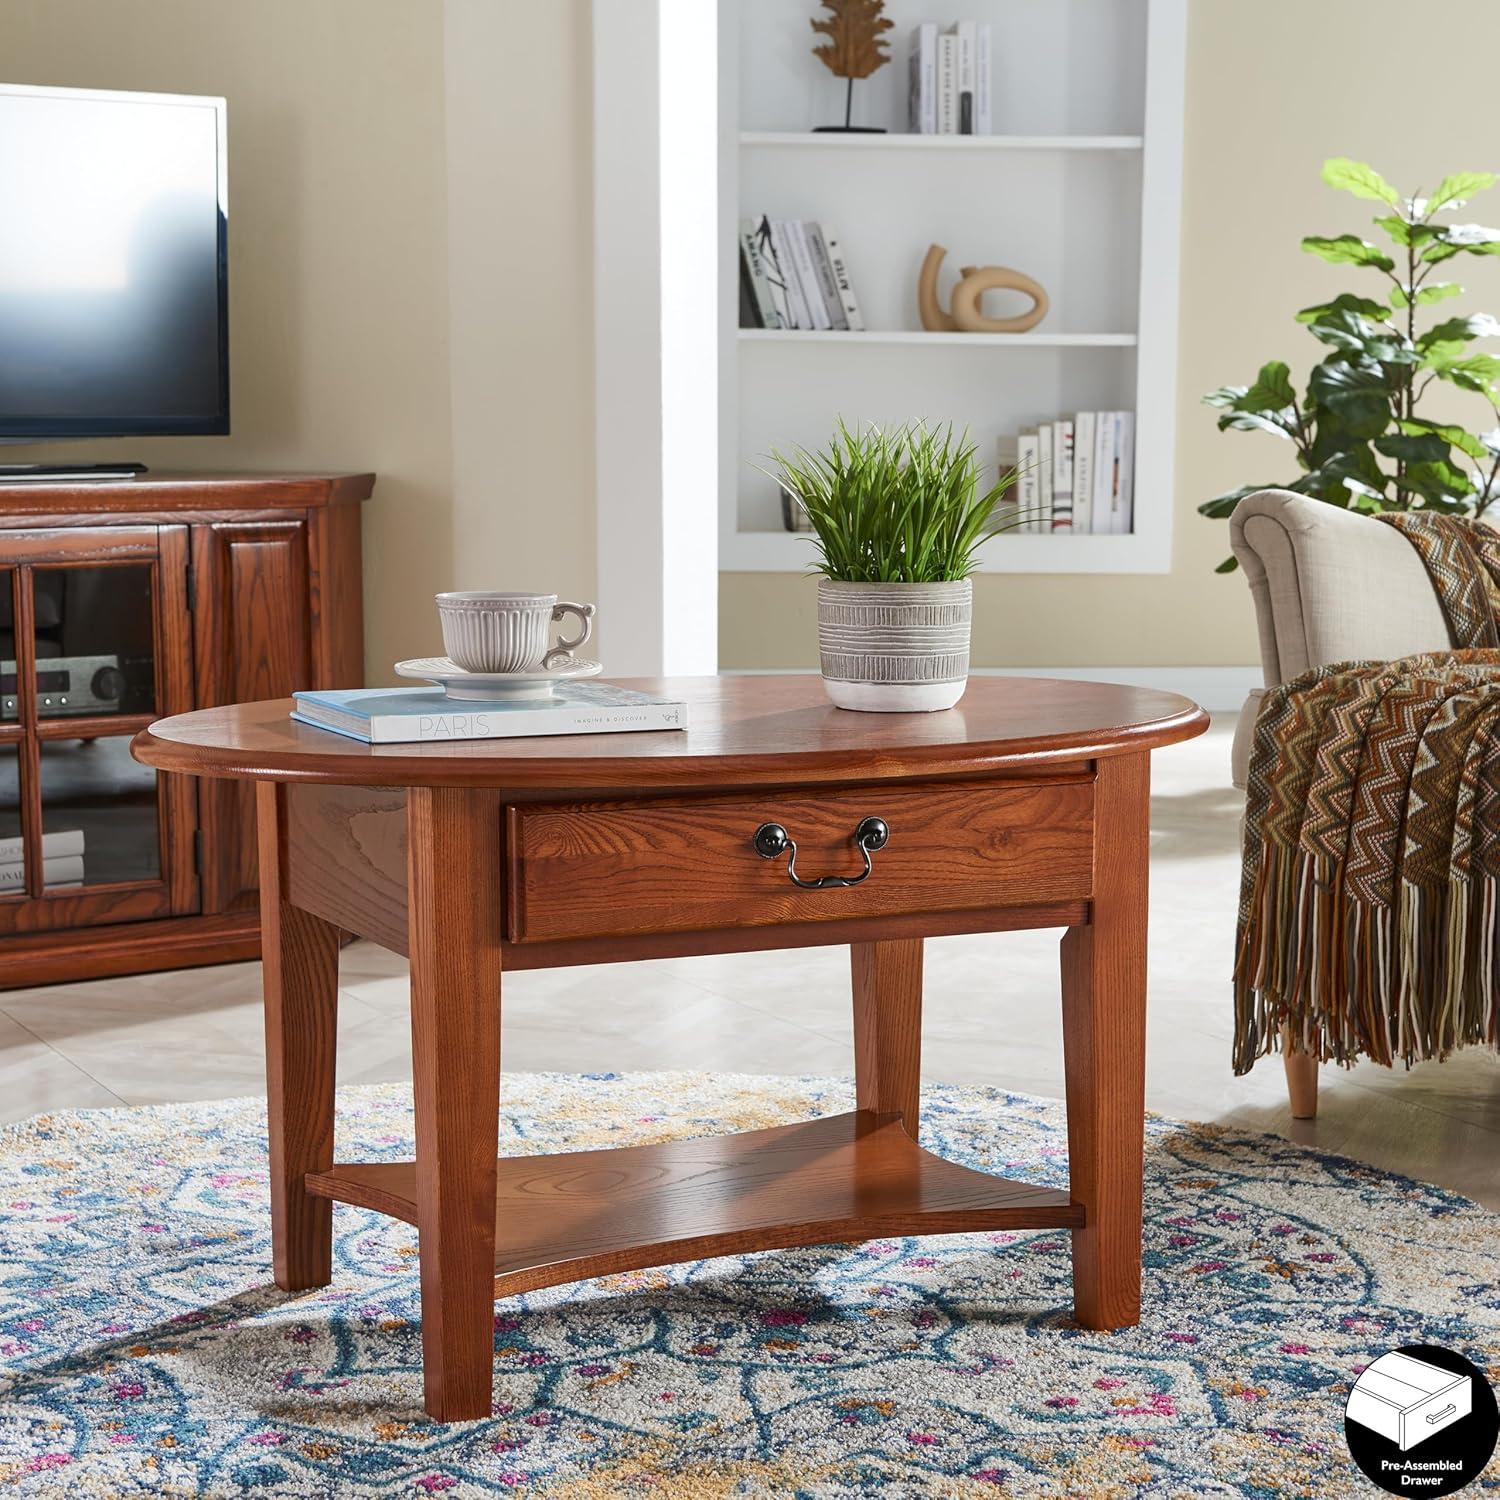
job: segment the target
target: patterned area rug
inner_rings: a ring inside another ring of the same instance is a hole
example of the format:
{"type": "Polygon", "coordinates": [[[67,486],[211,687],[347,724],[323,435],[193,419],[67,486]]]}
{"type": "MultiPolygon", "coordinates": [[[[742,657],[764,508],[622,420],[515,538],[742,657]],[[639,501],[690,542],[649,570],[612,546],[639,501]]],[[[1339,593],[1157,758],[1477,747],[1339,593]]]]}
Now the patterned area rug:
{"type": "MultiPolygon", "coordinates": [[[[289,1297],[270,1283],[263,1103],[252,1101],[46,1116],[0,1134],[0,1487],[25,1496],[567,1496],[947,1495],[1368,1495],[1341,1438],[1344,1393],[1363,1364],[1403,1341],[1446,1344],[1500,1376],[1500,1220],[1450,1193],[1276,1141],[1155,1119],[1148,1141],[1145,1322],[1135,1331],[1103,1336],[1069,1326],[1070,1258],[1065,1232],[1006,1233],[766,1253],[610,1278],[496,1303],[496,1410],[488,1421],[442,1426],[421,1413],[415,1230],[354,1208],[336,1208],[335,1284],[323,1292],[289,1297]]],[[[502,1147],[536,1153],[762,1126],[852,1107],[846,1082],[664,1075],[507,1077],[502,1147]]],[[[969,1165],[1056,1186],[1066,1182],[1064,1118],[1059,1104],[985,1090],[935,1087],[925,1094],[926,1143],[969,1165]]],[[[381,1086],[340,1092],[340,1157],[410,1156],[411,1116],[404,1090],[381,1086]]]]}

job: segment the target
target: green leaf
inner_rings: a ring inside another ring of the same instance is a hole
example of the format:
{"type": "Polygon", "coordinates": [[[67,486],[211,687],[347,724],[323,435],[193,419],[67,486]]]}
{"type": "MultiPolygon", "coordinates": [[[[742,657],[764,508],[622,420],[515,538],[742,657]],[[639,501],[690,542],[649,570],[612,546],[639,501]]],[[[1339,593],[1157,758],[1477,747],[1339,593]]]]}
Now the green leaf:
{"type": "Polygon", "coordinates": [[[1428,214],[1444,208],[1456,208],[1475,193],[1493,187],[1496,181],[1495,175],[1488,172],[1452,173],[1441,181],[1426,205],[1428,214]]]}
{"type": "Polygon", "coordinates": [[[1328,407],[1336,413],[1353,437],[1370,438],[1379,435],[1389,425],[1394,384],[1379,364],[1367,360],[1351,361],[1330,359],[1314,367],[1309,378],[1309,392],[1319,403],[1328,407]]]}
{"type": "Polygon", "coordinates": [[[1238,561],[1232,554],[1217,565],[1214,570],[1216,574],[1226,574],[1231,573],[1238,568],[1238,561]]]}
{"type": "Polygon", "coordinates": [[[1345,309],[1326,314],[1309,323],[1309,330],[1320,340],[1346,353],[1365,356],[1383,363],[1410,364],[1415,362],[1416,354],[1410,341],[1383,322],[1377,326],[1358,313],[1345,309]]]}
{"type": "Polygon", "coordinates": [[[1279,410],[1292,406],[1295,402],[1295,392],[1291,382],[1288,365],[1281,361],[1270,361],[1263,365],[1257,375],[1256,379],[1243,398],[1243,409],[1255,411],[1279,410]]]}
{"type": "MultiPolygon", "coordinates": [[[[1462,294],[1464,288],[1456,282],[1440,282],[1427,285],[1419,289],[1415,298],[1415,305],[1421,306],[1429,305],[1462,294]]],[[[1398,286],[1390,293],[1390,301],[1393,307],[1403,308],[1408,305],[1409,292],[1405,286],[1398,286]]]]}
{"type": "Polygon", "coordinates": [[[1488,254],[1500,254],[1500,230],[1476,224],[1437,226],[1437,231],[1432,240],[1420,253],[1419,257],[1424,263],[1435,264],[1461,253],[1488,254]]]}
{"type": "Polygon", "coordinates": [[[1393,269],[1394,261],[1376,246],[1353,234],[1345,234],[1335,237],[1308,236],[1301,241],[1302,248],[1330,263],[1364,265],[1387,271],[1393,269]]]}
{"type": "Polygon", "coordinates": [[[1419,494],[1429,501],[1457,500],[1474,493],[1474,485],[1468,476],[1446,461],[1426,461],[1408,465],[1399,481],[1402,488],[1419,494]]]}
{"type": "Polygon", "coordinates": [[[1360,198],[1381,201],[1394,208],[1402,201],[1397,190],[1369,165],[1344,157],[1337,157],[1325,161],[1322,171],[1323,181],[1333,188],[1349,192],[1360,198]]]}
{"type": "Polygon", "coordinates": [[[1200,504],[1197,508],[1200,514],[1210,518],[1221,519],[1228,517],[1244,497],[1263,489],[1278,487],[1273,484],[1250,484],[1222,494],[1200,504]]]}
{"type": "Polygon", "coordinates": [[[1229,430],[1264,431],[1290,441],[1293,434],[1293,423],[1281,413],[1263,414],[1247,410],[1235,410],[1220,416],[1217,422],[1218,430],[1223,431],[1229,430]]]}
{"type": "Polygon", "coordinates": [[[1373,447],[1386,456],[1404,463],[1447,461],[1450,455],[1450,445],[1439,436],[1431,433],[1416,434],[1388,434],[1374,439],[1373,447]]]}
{"type": "Polygon", "coordinates": [[[1234,407],[1247,395],[1248,387],[1243,385],[1238,386],[1224,386],[1205,394],[1201,399],[1206,404],[1222,407],[1234,407]]]}
{"type": "Polygon", "coordinates": [[[1486,246],[1500,242],[1500,229],[1469,223],[1441,226],[1438,230],[1438,235],[1444,242],[1464,246],[1486,246]]]}
{"type": "Polygon", "coordinates": [[[1423,353],[1436,345],[1451,342],[1461,345],[1475,338],[1493,337],[1500,333],[1500,321],[1488,314],[1477,314],[1472,316],[1451,318],[1434,325],[1419,336],[1416,342],[1416,349],[1423,353]]]}
{"type": "Polygon", "coordinates": [[[1377,217],[1373,222],[1384,230],[1398,244],[1404,247],[1424,244],[1438,233],[1437,228],[1428,224],[1412,223],[1402,217],[1394,216],[1377,217]]]}
{"type": "Polygon", "coordinates": [[[1401,420],[1398,424],[1402,433],[1419,434],[1429,433],[1435,435],[1451,446],[1456,447],[1471,457],[1482,460],[1488,452],[1483,435],[1475,436],[1456,424],[1441,424],[1425,419],[1414,418],[1401,420]]]}
{"type": "Polygon", "coordinates": [[[1381,467],[1371,446],[1361,441],[1322,460],[1318,473],[1327,483],[1341,487],[1345,496],[1339,503],[1347,504],[1349,495],[1381,499],[1390,478],[1381,467]]]}
{"type": "Polygon", "coordinates": [[[1477,354],[1431,364],[1438,377],[1463,389],[1483,394],[1489,394],[1496,381],[1500,378],[1500,356],[1477,354]]]}
{"type": "Polygon", "coordinates": [[[1314,322],[1330,313],[1349,312],[1377,321],[1388,318],[1388,308],[1378,300],[1349,293],[1342,293],[1331,301],[1303,309],[1295,315],[1297,321],[1305,324],[1314,322]]]}

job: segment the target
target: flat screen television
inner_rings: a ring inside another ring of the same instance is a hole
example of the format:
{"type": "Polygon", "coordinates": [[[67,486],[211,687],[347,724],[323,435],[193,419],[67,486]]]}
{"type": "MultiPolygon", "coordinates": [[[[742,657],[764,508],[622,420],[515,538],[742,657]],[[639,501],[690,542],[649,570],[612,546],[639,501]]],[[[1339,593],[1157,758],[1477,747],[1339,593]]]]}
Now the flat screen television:
{"type": "Polygon", "coordinates": [[[95,436],[226,433],[229,429],[225,103],[222,98],[0,85],[0,442],[95,436]]]}

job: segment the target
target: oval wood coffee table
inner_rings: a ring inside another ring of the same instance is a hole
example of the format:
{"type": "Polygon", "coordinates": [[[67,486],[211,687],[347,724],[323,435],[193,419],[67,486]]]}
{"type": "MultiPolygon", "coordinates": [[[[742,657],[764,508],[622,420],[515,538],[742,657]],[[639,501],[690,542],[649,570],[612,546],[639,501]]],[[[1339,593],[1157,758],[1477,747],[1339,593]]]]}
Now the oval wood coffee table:
{"type": "Polygon", "coordinates": [[[1073,1231],[1075,1319],[1091,1329],[1125,1326],[1139,1319],[1150,750],[1201,733],[1207,717],[1186,699],[1148,690],[1059,681],[975,678],[957,709],[933,714],[863,714],[831,708],[816,676],[751,676],[630,683],[689,702],[684,731],[371,747],[291,721],[287,700],[235,706],[165,718],[135,738],[136,756],[165,771],[257,782],[275,1281],[289,1291],[331,1281],[331,1201],[354,1203],[418,1226],[426,1410],[443,1421],[490,1413],[494,1296],[627,1269],[722,1254],[894,1235],[1046,1226],[1073,1231]],[[497,1160],[502,970],[831,943],[851,945],[857,1110],[844,1115],[738,1135],[650,1146],[497,1160]],[[922,939],[933,935],[1060,926],[1070,1176],[1067,1193],[1007,1181],[944,1161],[917,1145],[922,939]],[[408,1163],[335,1163],[333,1153],[337,964],[341,929],[410,956],[416,1156],[408,1163]]]}

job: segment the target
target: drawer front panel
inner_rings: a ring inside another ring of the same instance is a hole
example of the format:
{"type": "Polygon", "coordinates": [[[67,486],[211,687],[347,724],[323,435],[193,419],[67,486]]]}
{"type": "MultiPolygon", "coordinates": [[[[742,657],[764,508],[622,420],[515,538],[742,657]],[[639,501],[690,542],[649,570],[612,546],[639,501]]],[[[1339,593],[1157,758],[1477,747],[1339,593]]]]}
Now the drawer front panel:
{"type": "Polygon", "coordinates": [[[1053,782],[935,785],[690,800],[513,806],[509,812],[508,939],[514,942],[747,927],[783,923],[1044,904],[1086,899],[1092,887],[1093,782],[1081,776],[1053,782]],[[889,842],[873,856],[873,873],[856,887],[800,890],[788,878],[786,856],[765,860],[751,842],[761,823],[780,823],[797,845],[797,872],[805,878],[859,875],[863,859],[852,838],[855,827],[871,815],[889,825],[889,842]]]}

